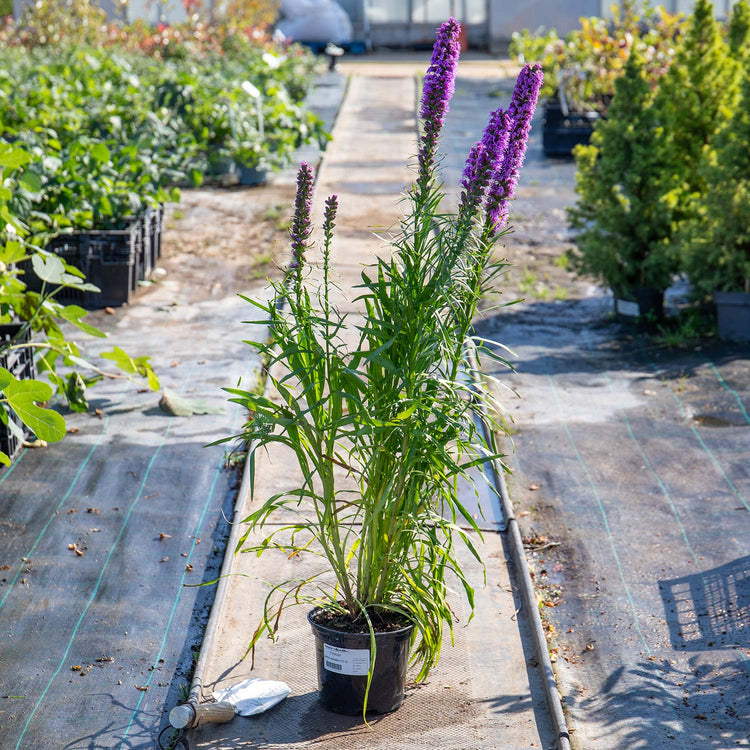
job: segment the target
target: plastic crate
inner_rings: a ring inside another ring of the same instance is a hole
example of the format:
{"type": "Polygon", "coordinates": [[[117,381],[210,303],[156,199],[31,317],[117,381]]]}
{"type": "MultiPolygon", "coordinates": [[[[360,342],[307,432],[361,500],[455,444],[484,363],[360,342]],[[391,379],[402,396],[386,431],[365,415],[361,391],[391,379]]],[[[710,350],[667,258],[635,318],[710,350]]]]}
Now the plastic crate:
{"type": "Polygon", "coordinates": [[[151,234],[152,264],[154,268],[158,265],[158,261],[161,256],[164,213],[164,208],[163,204],[159,204],[159,206],[154,208],[151,217],[151,226],[150,224],[151,234]]]}
{"type": "MultiPolygon", "coordinates": [[[[35,378],[33,351],[31,348],[11,350],[4,349],[0,350],[0,366],[8,370],[17,379],[22,380],[35,378]]],[[[15,434],[4,423],[0,422],[0,449],[12,459],[18,454],[23,446],[23,441],[15,434]]],[[[0,345],[3,347],[9,344],[22,328],[21,324],[2,324],[0,328],[0,345]]],[[[30,433],[28,429],[8,406],[3,404],[1,408],[5,408],[9,419],[20,429],[24,436],[28,437],[30,433]]],[[[28,329],[25,334],[19,341],[25,343],[30,342],[30,334],[28,329]]]]}
{"type": "MultiPolygon", "coordinates": [[[[55,253],[85,274],[85,280],[97,286],[102,292],[98,293],[63,287],[54,297],[62,304],[75,304],[87,309],[119,306],[130,302],[136,290],[140,266],[143,261],[143,222],[140,217],[131,221],[125,229],[78,232],[60,236],[50,241],[45,249],[55,253]]],[[[18,265],[24,272],[23,280],[31,291],[40,292],[43,284],[33,272],[31,261],[27,260],[18,265]]]]}
{"type": "Polygon", "coordinates": [[[158,208],[150,207],[145,210],[142,216],[143,238],[143,247],[142,256],[143,260],[140,271],[139,279],[149,279],[153,270],[156,266],[157,256],[157,249],[155,245],[157,240],[156,233],[156,228],[159,223],[158,208]]]}
{"type": "MultiPolygon", "coordinates": [[[[49,241],[45,249],[58,255],[67,263],[79,269],[89,278],[89,264],[88,245],[82,241],[83,235],[78,233],[74,234],[61,235],[49,241]]],[[[23,280],[29,290],[34,292],[41,293],[43,283],[34,272],[31,260],[25,260],[18,265],[23,272],[23,280]]],[[[83,302],[87,293],[68,288],[62,288],[55,296],[56,300],[63,304],[78,304],[84,306],[83,302]]]]}
{"type": "Polygon", "coordinates": [[[82,247],[86,248],[88,256],[88,271],[87,280],[101,289],[100,294],[87,292],[82,306],[89,308],[116,307],[130,302],[136,290],[140,265],[143,255],[143,223],[140,218],[131,222],[127,229],[115,230],[92,231],[82,234],[82,247]]]}

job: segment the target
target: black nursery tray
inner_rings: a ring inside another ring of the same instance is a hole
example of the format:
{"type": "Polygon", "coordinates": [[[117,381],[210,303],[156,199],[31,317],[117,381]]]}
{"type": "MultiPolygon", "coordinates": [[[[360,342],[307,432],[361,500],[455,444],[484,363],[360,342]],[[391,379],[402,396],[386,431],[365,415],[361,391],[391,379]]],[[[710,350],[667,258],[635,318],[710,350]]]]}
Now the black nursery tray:
{"type": "MultiPolygon", "coordinates": [[[[115,230],[86,230],[58,236],[49,242],[46,248],[83,272],[87,281],[101,289],[100,293],[64,288],[57,293],[56,299],[65,304],[76,304],[88,309],[108,307],[117,307],[130,302],[136,290],[138,281],[149,278],[160,256],[163,215],[163,207],[147,209],[141,216],[128,220],[126,228],[115,230]]],[[[30,290],[40,292],[42,284],[33,272],[30,261],[24,261],[20,266],[25,271],[24,280],[30,290]]]]}
{"type": "MultiPolygon", "coordinates": [[[[2,324],[0,328],[0,355],[0,367],[6,369],[18,380],[34,379],[35,375],[32,348],[24,348],[11,350],[3,348],[10,344],[22,328],[21,324],[2,324]]],[[[17,431],[12,431],[10,426],[0,422],[0,450],[13,459],[20,451],[23,445],[23,440],[19,433],[26,437],[30,434],[26,427],[12,409],[4,407],[9,421],[17,427],[17,431]]],[[[28,328],[25,334],[15,343],[27,343],[31,340],[28,328]]]]}

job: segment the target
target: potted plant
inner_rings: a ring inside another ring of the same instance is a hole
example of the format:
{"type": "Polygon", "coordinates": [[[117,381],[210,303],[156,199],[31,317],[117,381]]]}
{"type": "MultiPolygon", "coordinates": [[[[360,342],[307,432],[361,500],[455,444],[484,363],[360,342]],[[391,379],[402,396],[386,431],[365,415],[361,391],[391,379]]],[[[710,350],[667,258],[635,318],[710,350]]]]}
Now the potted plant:
{"type": "Polygon", "coordinates": [[[699,200],[694,219],[688,224],[683,236],[687,270],[695,293],[702,301],[712,297],[716,303],[719,335],[725,338],[750,341],[750,148],[750,63],[746,62],[739,104],[733,116],[715,138],[701,171],[708,188],[699,200]]]}
{"type": "Polygon", "coordinates": [[[456,217],[437,211],[442,195],[435,164],[438,137],[453,89],[459,46],[459,24],[453,18],[439,28],[421,102],[417,177],[407,194],[408,209],[391,239],[392,253],[363,271],[360,298],[365,317],[358,323],[338,313],[330,301],[330,251],[338,201],[333,195],[325,203],[321,267],[312,268],[305,257],[312,244],[310,221],[313,175],[308,165],[301,166],[291,230],[293,259],[286,285],[277,285],[271,302],[248,299],[270,323],[270,341],[251,344],[268,363],[269,378],[278,398],[270,399],[250,390],[228,389],[234,401],[248,408],[251,416],[240,437],[248,441],[251,479],[258,449],[280,443],[298,465],[304,479],[295,490],[262,500],[244,522],[249,525],[236,551],[294,556],[312,552],[324,561],[320,571],[303,580],[274,583],[250,647],[265,633],[274,637],[282,610],[292,602],[311,605],[309,620],[315,634],[322,701],[330,709],[345,713],[388,712],[401,705],[407,660],[411,657],[418,667],[417,680],[424,679],[439,657],[444,628],[452,629],[454,618],[448,597],[451,577],[461,584],[471,607],[474,595],[456,555],[457,545],[464,544],[475,558],[480,558],[473,539],[458,522],[478,532],[476,522],[457,499],[457,482],[479,464],[501,457],[476,429],[475,419],[480,402],[494,406],[490,393],[472,388],[466,352],[482,350],[481,340],[472,336],[472,320],[489,281],[506,265],[493,259],[493,245],[507,221],[508,205],[516,184],[542,76],[540,66],[526,66],[520,74],[509,110],[494,112],[480,142],[471,149],[463,176],[461,197],[456,217]],[[275,512],[290,508],[298,519],[281,527],[272,525],[275,512]],[[348,335],[357,342],[349,348],[343,341],[348,335]]]}
{"type": "Polygon", "coordinates": [[[654,94],[645,76],[643,62],[637,53],[633,51],[622,76],[615,83],[615,93],[607,119],[599,125],[590,145],[577,147],[575,153],[578,169],[575,186],[580,200],[568,213],[572,226],[580,230],[576,238],[577,249],[573,257],[578,272],[591,274],[606,283],[614,292],[616,312],[622,315],[661,316],[664,291],[670,284],[680,264],[671,247],[672,215],[670,168],[663,143],[664,135],[654,105],[654,94]]]}

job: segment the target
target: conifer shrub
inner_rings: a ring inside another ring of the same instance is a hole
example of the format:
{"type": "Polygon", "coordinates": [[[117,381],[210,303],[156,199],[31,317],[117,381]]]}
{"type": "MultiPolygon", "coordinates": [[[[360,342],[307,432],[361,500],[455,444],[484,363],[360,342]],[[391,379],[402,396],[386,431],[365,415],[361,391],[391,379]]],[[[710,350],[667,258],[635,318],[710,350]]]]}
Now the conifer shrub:
{"type": "Polygon", "coordinates": [[[733,7],[728,30],[728,36],[729,52],[732,57],[736,59],[741,58],[747,55],[749,51],[747,46],[750,39],[750,2],[747,0],[738,0],[733,7]]]}
{"type": "Polygon", "coordinates": [[[694,213],[693,199],[706,190],[705,178],[698,168],[719,126],[729,118],[736,98],[736,71],[730,60],[729,51],[720,27],[715,18],[712,4],[706,0],[697,0],[684,35],[680,38],[674,60],[660,81],[654,105],[664,129],[664,144],[672,170],[680,183],[675,196],[682,210],[677,222],[689,221],[694,213]]]}
{"type": "Polygon", "coordinates": [[[697,296],[707,298],[715,291],[750,292],[750,62],[746,62],[739,103],[731,119],[715,138],[714,147],[708,154],[701,168],[701,177],[708,186],[696,204],[695,214],[680,236],[684,244],[686,266],[690,279],[697,296]]]}
{"type": "Polygon", "coordinates": [[[578,167],[576,188],[579,198],[577,205],[568,211],[572,225],[581,231],[577,237],[577,252],[572,255],[578,272],[591,274],[613,288],[619,296],[632,299],[636,289],[642,286],[664,291],[669,285],[678,265],[670,244],[672,219],[675,207],[673,177],[668,154],[664,149],[664,135],[654,103],[654,93],[645,75],[643,59],[633,51],[626,65],[623,75],[617,80],[608,118],[598,123],[589,146],[577,146],[574,152],[578,167]]]}

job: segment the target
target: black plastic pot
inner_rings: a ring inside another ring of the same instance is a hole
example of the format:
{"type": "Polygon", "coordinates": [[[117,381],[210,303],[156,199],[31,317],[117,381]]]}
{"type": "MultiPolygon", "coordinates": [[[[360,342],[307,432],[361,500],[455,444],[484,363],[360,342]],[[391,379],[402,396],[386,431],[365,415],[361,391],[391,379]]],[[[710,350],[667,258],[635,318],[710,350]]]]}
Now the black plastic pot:
{"type": "Polygon", "coordinates": [[[267,181],[267,171],[256,167],[246,165],[238,162],[236,165],[239,184],[245,186],[253,186],[265,184],[267,181]]]}
{"type": "Polygon", "coordinates": [[[560,103],[557,99],[549,99],[544,102],[544,112],[542,140],[544,153],[548,156],[570,156],[574,147],[579,144],[588,144],[596,123],[602,117],[596,112],[569,112],[566,116],[563,112],[560,103]]]}
{"type": "MultiPolygon", "coordinates": [[[[126,228],[119,230],[87,230],[59,236],[50,241],[45,249],[56,254],[83,272],[86,280],[101,289],[99,293],[64,287],[56,296],[56,301],[66,304],[75,304],[87,309],[119,306],[130,302],[136,289],[143,256],[143,217],[134,217],[123,220],[126,228]]],[[[29,290],[41,292],[42,282],[33,272],[31,260],[21,261],[19,267],[25,271],[24,280],[29,290]]]]}
{"type": "MultiPolygon", "coordinates": [[[[315,637],[319,691],[322,703],[329,710],[340,714],[353,715],[362,714],[370,662],[370,635],[342,632],[317,624],[314,619],[321,609],[314,609],[307,615],[315,637]]],[[[399,708],[403,702],[405,681],[412,635],[415,626],[411,625],[399,630],[375,634],[376,644],[376,654],[373,674],[367,702],[367,711],[380,714],[389,713],[399,708]]]]}
{"type": "Polygon", "coordinates": [[[663,318],[664,291],[648,287],[634,287],[630,293],[624,293],[617,289],[613,290],[614,295],[615,313],[619,318],[632,320],[638,318],[659,320],[663,318]]]}
{"type": "Polygon", "coordinates": [[[725,292],[717,291],[713,293],[716,305],[719,336],[724,339],[739,341],[750,341],[750,293],[740,292],[725,292]]]}

